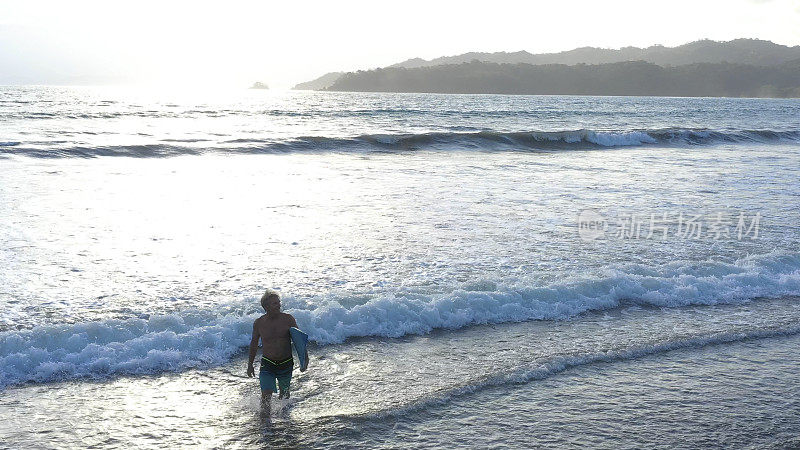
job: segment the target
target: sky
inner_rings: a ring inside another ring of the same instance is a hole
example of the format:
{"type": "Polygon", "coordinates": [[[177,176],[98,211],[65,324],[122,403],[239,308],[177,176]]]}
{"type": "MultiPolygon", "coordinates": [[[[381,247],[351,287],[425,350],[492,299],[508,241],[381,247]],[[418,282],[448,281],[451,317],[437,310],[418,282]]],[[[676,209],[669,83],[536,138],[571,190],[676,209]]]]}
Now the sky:
{"type": "Polygon", "coordinates": [[[428,59],[474,51],[503,51],[556,52],[584,46],[611,48],[660,44],[674,46],[701,39],[728,40],[739,38],[759,38],[786,45],[800,45],[800,0],[654,0],[464,1],[411,0],[399,1],[228,1],[202,2],[129,0],[91,1],[0,0],[0,84],[123,84],[246,87],[258,80],[282,90],[332,71],[346,71],[381,67],[415,57],[428,59]]]}

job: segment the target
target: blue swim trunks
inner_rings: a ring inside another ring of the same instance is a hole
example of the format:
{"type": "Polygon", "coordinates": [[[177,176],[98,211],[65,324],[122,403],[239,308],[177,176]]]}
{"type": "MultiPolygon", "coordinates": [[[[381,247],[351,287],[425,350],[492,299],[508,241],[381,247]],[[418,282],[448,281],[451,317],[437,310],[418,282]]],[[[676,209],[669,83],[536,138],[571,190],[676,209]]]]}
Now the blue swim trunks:
{"type": "Polygon", "coordinates": [[[280,393],[288,396],[293,367],[293,357],[277,362],[262,356],[259,374],[260,387],[262,391],[278,392],[277,387],[280,387],[280,393]],[[276,379],[279,386],[276,386],[276,379]]]}

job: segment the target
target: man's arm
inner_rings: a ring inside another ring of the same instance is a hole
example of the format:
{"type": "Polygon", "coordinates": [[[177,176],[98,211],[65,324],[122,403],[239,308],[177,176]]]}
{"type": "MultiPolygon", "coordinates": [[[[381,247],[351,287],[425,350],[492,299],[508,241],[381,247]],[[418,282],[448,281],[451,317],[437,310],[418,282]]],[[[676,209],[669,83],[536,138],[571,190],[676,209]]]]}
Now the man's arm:
{"type": "Polygon", "coordinates": [[[253,326],[252,338],[249,347],[249,357],[247,369],[247,377],[253,377],[255,372],[254,369],[254,361],[257,354],[259,340],[260,336],[257,325],[257,320],[253,326]]]}

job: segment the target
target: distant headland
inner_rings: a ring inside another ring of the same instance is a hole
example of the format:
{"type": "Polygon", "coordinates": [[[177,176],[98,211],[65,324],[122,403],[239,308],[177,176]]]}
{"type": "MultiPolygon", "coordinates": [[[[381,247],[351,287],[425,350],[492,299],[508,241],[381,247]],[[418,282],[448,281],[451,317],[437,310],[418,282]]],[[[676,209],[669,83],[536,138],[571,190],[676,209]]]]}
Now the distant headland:
{"type": "Polygon", "coordinates": [[[249,88],[252,89],[269,89],[268,85],[264,83],[260,82],[256,82],[249,88]]]}
{"type": "Polygon", "coordinates": [[[789,47],[762,40],[750,39],[737,39],[725,42],[702,40],[675,47],[653,46],[645,48],[627,47],[616,50],[586,47],[558,53],[536,54],[525,52],[472,53],[426,60],[415,58],[383,68],[351,72],[333,72],[308,82],[299,84],[294,88],[333,91],[450,93],[469,94],[611,95],[666,96],[783,97],[800,97],[800,46],[789,47]]]}

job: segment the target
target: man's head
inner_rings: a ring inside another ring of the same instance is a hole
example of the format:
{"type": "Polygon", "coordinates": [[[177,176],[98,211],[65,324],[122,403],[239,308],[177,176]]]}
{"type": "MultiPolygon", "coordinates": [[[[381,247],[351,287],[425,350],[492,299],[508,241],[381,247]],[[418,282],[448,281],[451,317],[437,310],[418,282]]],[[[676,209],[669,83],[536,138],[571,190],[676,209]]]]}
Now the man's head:
{"type": "Polygon", "coordinates": [[[264,309],[267,313],[275,312],[279,312],[281,304],[279,294],[275,291],[268,288],[261,298],[261,304],[264,309]]]}

